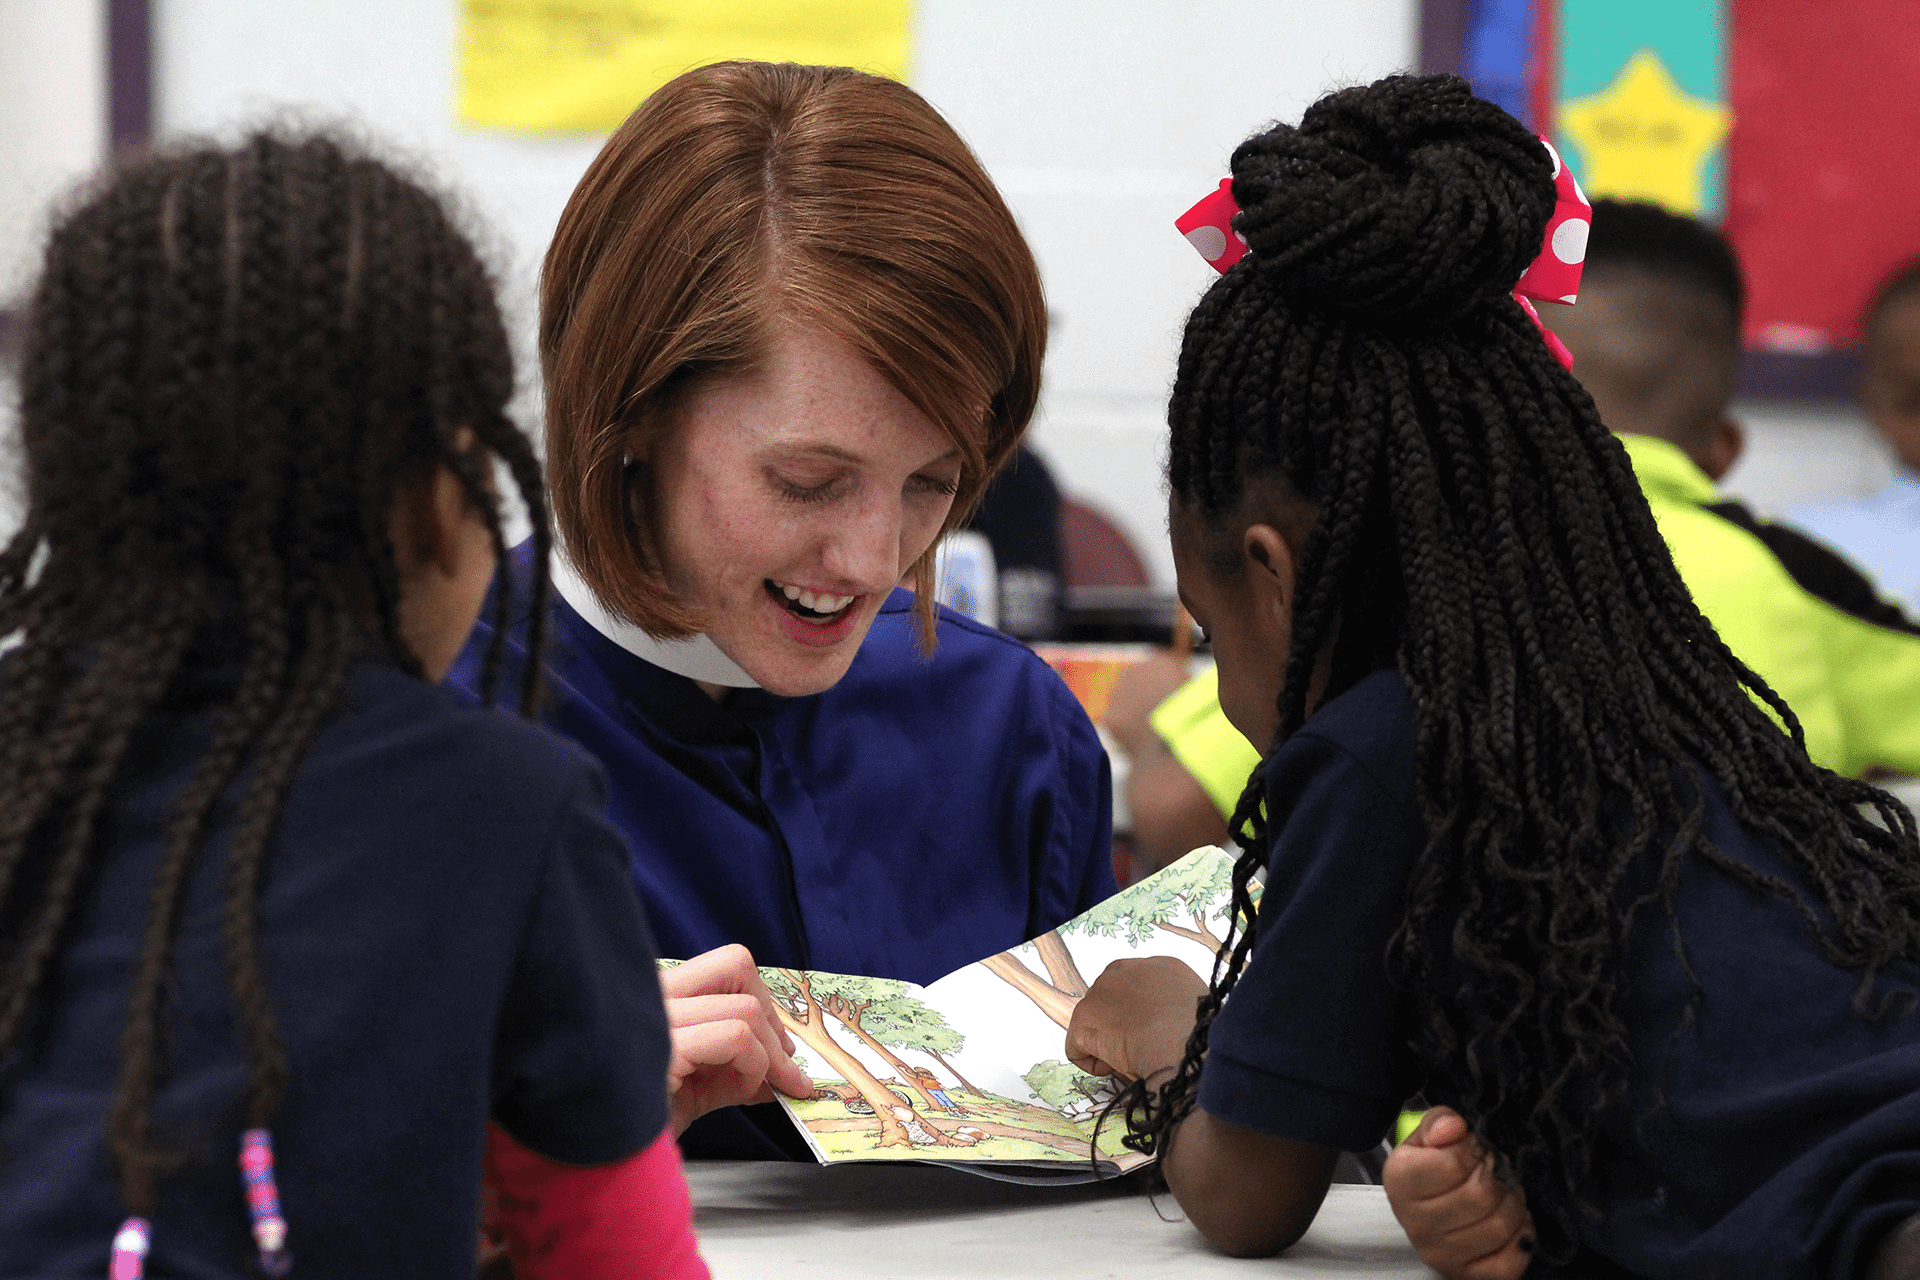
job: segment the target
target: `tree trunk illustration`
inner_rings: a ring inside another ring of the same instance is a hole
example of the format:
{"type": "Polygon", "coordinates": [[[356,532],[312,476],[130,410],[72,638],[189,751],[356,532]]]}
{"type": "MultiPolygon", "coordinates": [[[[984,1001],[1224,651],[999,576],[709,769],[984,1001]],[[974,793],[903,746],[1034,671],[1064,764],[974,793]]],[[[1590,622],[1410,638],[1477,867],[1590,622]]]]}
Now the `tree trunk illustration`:
{"type": "Polygon", "coordinates": [[[1190,929],[1162,920],[1154,921],[1155,927],[1204,946],[1217,955],[1223,947],[1223,942],[1208,929],[1204,915],[1196,912],[1194,926],[1190,929]]]}
{"type": "MultiPolygon", "coordinates": [[[[893,1066],[902,1084],[914,1090],[923,1099],[928,1114],[940,1113],[944,1111],[909,1066],[894,1053],[865,1030],[860,1021],[866,1006],[852,1002],[839,995],[829,995],[826,1000],[824,1007],[866,1045],[893,1066]]],[[[937,1129],[930,1129],[940,1145],[951,1145],[937,1129]]]]}
{"type": "Polygon", "coordinates": [[[781,1000],[775,1000],[776,1012],[795,1035],[818,1053],[846,1080],[857,1088],[873,1108],[880,1127],[878,1146],[913,1145],[905,1126],[891,1110],[900,1104],[899,1099],[853,1055],[833,1038],[825,1024],[825,1013],[811,989],[811,977],[803,971],[780,969],[780,973],[796,988],[803,1003],[802,1014],[797,1014],[781,1000]]]}
{"type": "Polygon", "coordinates": [[[1034,940],[1034,945],[1048,973],[1053,986],[1065,994],[1076,999],[1087,994],[1088,985],[1080,973],[1066,944],[1056,931],[1050,930],[1034,940]]]}
{"type": "Polygon", "coordinates": [[[921,1049],[936,1061],[952,1075],[960,1087],[978,1096],[985,1096],[974,1086],[954,1067],[939,1053],[931,1049],[921,1049]]]}
{"type": "Polygon", "coordinates": [[[1031,972],[1010,952],[1003,952],[981,961],[982,965],[1029,997],[1042,1012],[1064,1029],[1069,1025],[1077,998],[1062,991],[1031,972]]]}

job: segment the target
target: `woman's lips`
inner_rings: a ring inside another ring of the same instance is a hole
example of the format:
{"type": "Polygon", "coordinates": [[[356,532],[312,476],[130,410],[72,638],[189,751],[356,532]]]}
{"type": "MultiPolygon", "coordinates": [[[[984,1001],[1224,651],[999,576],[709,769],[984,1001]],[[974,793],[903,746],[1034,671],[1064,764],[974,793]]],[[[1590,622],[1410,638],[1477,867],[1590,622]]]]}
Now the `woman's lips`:
{"type": "Polygon", "coordinates": [[[790,606],[799,602],[788,598],[781,587],[771,580],[766,580],[762,595],[766,607],[774,616],[774,623],[788,638],[801,645],[812,648],[827,648],[839,644],[855,632],[867,598],[863,595],[833,598],[848,601],[834,615],[818,620],[804,616],[790,606]]]}

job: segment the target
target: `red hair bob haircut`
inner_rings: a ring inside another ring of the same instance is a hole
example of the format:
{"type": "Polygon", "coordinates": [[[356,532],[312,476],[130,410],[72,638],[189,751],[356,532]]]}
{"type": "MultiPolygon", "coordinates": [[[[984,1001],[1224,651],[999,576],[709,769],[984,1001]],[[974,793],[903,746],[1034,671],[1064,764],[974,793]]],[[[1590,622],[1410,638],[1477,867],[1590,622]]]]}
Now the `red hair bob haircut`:
{"type": "MultiPolygon", "coordinates": [[[[845,68],[729,61],[689,71],[649,96],[610,139],[578,185],[562,216],[542,274],[540,346],[546,386],[548,475],[557,528],[573,565],[611,611],[663,639],[700,631],[701,621],[673,598],[660,560],[649,457],[676,421],[676,401],[695,380],[753,370],[779,322],[804,326],[843,341],[953,440],[964,463],[948,530],[966,517],[993,473],[1010,457],[1035,408],[1046,335],[1045,301],[1034,259],[998,191],[960,136],[917,94],[900,83],[845,68]]],[[[932,548],[914,566],[923,636],[932,637],[932,548]]]]}

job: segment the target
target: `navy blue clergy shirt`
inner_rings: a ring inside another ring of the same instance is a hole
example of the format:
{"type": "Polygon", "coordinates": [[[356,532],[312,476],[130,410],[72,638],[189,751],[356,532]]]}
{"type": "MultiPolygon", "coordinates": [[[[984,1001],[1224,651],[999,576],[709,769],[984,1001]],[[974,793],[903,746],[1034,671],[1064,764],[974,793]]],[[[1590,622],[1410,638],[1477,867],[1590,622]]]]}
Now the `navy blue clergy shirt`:
{"type": "MultiPolygon", "coordinates": [[[[597,755],[610,777],[612,818],[633,845],[635,880],[664,955],[682,959],[728,943],[746,944],[760,963],[926,982],[1046,931],[1113,894],[1109,763],[1086,714],[1055,672],[1019,642],[943,608],[931,662],[922,657],[911,593],[897,589],[883,606],[845,677],[823,693],[789,698],[746,687],[717,702],[691,680],[647,662],[602,635],[563,600],[554,599],[546,657],[549,679],[547,723],[597,755]]],[[[492,630],[483,620],[448,679],[473,691],[492,630]]],[[[505,691],[512,689],[525,629],[528,592],[518,589],[505,691]]],[[[531,549],[523,543],[509,562],[516,583],[524,583],[531,549]]],[[[690,1154],[745,1150],[688,1143],[690,1154]]]]}
{"type": "MultiPolygon", "coordinates": [[[[1660,909],[1642,910],[1623,957],[1629,987],[1621,1008],[1636,1061],[1626,1094],[1604,1112],[1586,1193],[1601,1216],[1579,1219],[1588,1253],[1570,1275],[1613,1274],[1594,1254],[1637,1275],[1682,1280],[1853,1277],[1886,1229],[1920,1208],[1920,1013],[1863,1021],[1851,1008],[1860,975],[1828,963],[1794,906],[1694,859],[1685,864],[1672,900],[1700,993],[1674,954],[1669,921],[1660,909]]],[[[1386,946],[1405,915],[1405,885],[1425,835],[1413,798],[1413,707],[1397,670],[1373,673],[1317,710],[1267,766],[1272,835],[1259,938],[1248,968],[1214,1024],[1198,1097],[1207,1112],[1245,1127],[1324,1147],[1357,1150],[1379,1143],[1404,1100],[1421,1088],[1431,1102],[1454,1102],[1446,1081],[1426,1075],[1415,1053],[1411,1010],[1384,970],[1386,946]]],[[[1741,830],[1712,779],[1703,775],[1704,830],[1720,852],[1807,891],[1799,874],[1772,847],[1741,830]]],[[[1879,992],[1920,990],[1920,970],[1905,962],[1884,972],[1879,992]]],[[[1621,891],[1623,903],[1654,887],[1654,870],[1639,867],[1621,891]]]]}
{"type": "MultiPolygon", "coordinates": [[[[397,1276],[472,1280],[488,1117],[534,1151],[567,1164],[613,1163],[646,1148],[667,1123],[667,1034],[646,921],[626,886],[628,851],[603,816],[603,772],[583,751],[523,719],[480,709],[377,660],[354,671],[337,715],[312,746],[287,793],[265,868],[259,928],[266,983],[290,1069],[283,1103],[271,1121],[281,1202],[297,1276],[397,1276]]],[[[113,1181],[106,1132],[128,1006],[170,818],[207,748],[214,708],[231,680],[184,678],[130,744],[101,833],[101,863],[32,1018],[1,1066],[8,1086],[0,1108],[0,1277],[106,1275],[113,1234],[127,1212],[113,1181]]],[[[147,1275],[219,1280],[258,1274],[237,1160],[249,1067],[234,1025],[224,956],[225,846],[242,776],[219,808],[207,848],[186,886],[166,1005],[166,1069],[153,1106],[157,1150],[177,1159],[160,1180],[147,1275]]]]}
{"type": "MultiPolygon", "coordinates": [[[[933,661],[921,657],[912,594],[900,589],[884,604],[844,679],[821,694],[790,698],[747,687],[717,702],[691,680],[653,665],[612,642],[556,597],[546,659],[549,675],[548,723],[598,756],[610,777],[612,818],[634,847],[634,875],[664,955],[683,959],[729,942],[747,945],[759,963],[927,982],[1051,928],[1112,894],[1110,772],[1104,751],[1082,708],[1055,673],[1021,643],[943,609],[933,661]]],[[[491,628],[482,622],[448,680],[473,691],[491,628]]],[[[525,617],[515,622],[512,655],[520,658],[525,617]]],[[[523,544],[513,555],[520,579],[530,550],[523,544]]]]}

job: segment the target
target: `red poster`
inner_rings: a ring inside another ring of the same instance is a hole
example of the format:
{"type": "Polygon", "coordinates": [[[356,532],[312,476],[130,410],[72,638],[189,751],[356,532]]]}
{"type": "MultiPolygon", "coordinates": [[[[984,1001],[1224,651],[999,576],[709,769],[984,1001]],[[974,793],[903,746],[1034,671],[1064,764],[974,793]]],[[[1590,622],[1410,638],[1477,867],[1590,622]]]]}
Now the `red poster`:
{"type": "Polygon", "coordinates": [[[1920,0],[1735,0],[1731,7],[1731,105],[1726,228],[1742,256],[1750,286],[1746,337],[1750,347],[1816,352],[1856,341],[1862,312],[1876,285],[1895,268],[1920,256],[1920,0]]]}

